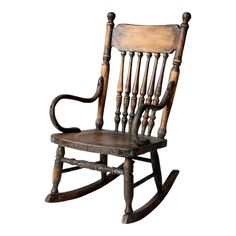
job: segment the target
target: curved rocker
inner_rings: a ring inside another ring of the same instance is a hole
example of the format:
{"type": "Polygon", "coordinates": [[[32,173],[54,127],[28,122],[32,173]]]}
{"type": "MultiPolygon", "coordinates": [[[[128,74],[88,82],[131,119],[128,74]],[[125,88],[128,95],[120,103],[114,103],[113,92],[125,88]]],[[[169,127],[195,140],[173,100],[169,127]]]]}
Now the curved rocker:
{"type": "Polygon", "coordinates": [[[158,192],[144,205],[135,211],[129,214],[124,214],[122,219],[122,223],[129,224],[127,223],[132,223],[142,219],[143,218],[155,209],[162,201],[168,193],[172,186],[175,180],[179,173],[179,172],[180,171],[176,170],[171,171],[171,172],[162,186],[162,191],[158,192]]]}
{"type": "Polygon", "coordinates": [[[53,203],[56,202],[60,202],[70,200],[81,197],[99,189],[112,181],[120,175],[108,174],[107,176],[102,179],[101,179],[83,187],[73,190],[65,192],[59,193],[52,193],[47,196],[45,200],[47,202],[53,203]]]}

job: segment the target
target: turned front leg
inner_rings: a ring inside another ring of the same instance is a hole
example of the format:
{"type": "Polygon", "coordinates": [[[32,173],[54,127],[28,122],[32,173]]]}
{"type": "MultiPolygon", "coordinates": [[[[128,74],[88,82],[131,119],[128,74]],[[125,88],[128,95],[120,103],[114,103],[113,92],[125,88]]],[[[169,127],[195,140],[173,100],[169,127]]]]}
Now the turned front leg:
{"type": "Polygon", "coordinates": [[[124,196],[126,205],[125,209],[125,213],[127,214],[131,214],[133,211],[132,206],[133,194],[134,190],[133,181],[133,165],[134,161],[133,160],[129,158],[125,158],[125,161],[123,166],[124,172],[124,196]]]}
{"type": "Polygon", "coordinates": [[[61,158],[63,158],[65,153],[65,148],[61,146],[58,146],[56,154],[56,159],[54,164],[53,175],[53,186],[51,192],[52,193],[58,193],[58,186],[60,182],[61,178],[62,171],[63,165],[63,161],[62,163],[61,158]]]}

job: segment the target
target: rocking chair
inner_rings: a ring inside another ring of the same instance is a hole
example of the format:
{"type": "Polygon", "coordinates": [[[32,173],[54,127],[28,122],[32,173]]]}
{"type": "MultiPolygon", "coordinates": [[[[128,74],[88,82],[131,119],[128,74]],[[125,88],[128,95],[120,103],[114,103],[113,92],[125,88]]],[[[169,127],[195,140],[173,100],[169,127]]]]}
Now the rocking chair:
{"type": "Polygon", "coordinates": [[[179,69],[181,62],[189,21],[191,17],[190,13],[183,13],[183,21],[180,26],[176,24],[166,25],[145,25],[119,24],[114,29],[114,22],[115,14],[111,12],[107,14],[108,19],[106,30],[105,43],[101,73],[94,96],[90,98],[84,98],[66,94],[60,95],[53,100],[50,109],[50,117],[53,124],[61,133],[52,134],[51,141],[58,145],[53,173],[53,186],[51,192],[46,198],[46,202],[59,202],[74,199],[90,193],[108,184],[120,175],[124,175],[124,185],[125,213],[122,220],[123,223],[131,223],[140,220],[156,208],[166,196],[173,184],[179,172],[177,169],[172,171],[163,184],[159,158],[157,150],[167,146],[167,140],[165,139],[167,123],[174,97],[179,75],[179,69]],[[96,128],[82,131],[78,128],[64,128],[58,122],[55,115],[55,108],[58,102],[63,99],[70,99],[85,103],[91,103],[98,99],[98,106],[96,122],[96,128]],[[103,117],[108,86],[111,52],[112,47],[117,48],[121,55],[121,60],[116,99],[115,124],[114,130],[103,130],[103,117]],[[83,187],[68,192],[59,192],[58,187],[63,173],[76,170],[86,168],[101,172],[101,178],[95,182],[83,187]],[[132,204],[134,188],[138,186],[153,177],[158,192],[144,205],[136,210],[132,210],[132,204]],[[99,153],[101,160],[94,162],[64,157],[65,148],[69,148],[91,152],[99,153]],[[154,172],[134,183],[133,176],[133,167],[134,161],[140,161],[150,163],[154,172]],[[161,93],[166,63],[169,55],[174,52],[173,62],[165,92],[161,93]],[[109,155],[124,157],[124,163],[117,167],[111,167],[107,165],[109,155]],[[155,124],[156,114],[158,110],[162,110],[157,137],[151,136],[152,131],[155,124]],[[137,56],[135,64],[137,64],[134,75],[132,74],[133,60],[137,56]],[[128,53],[127,73],[125,77],[125,58],[128,53]],[[151,60],[153,69],[150,77],[148,76],[151,60]],[[63,163],[72,164],[71,168],[63,168],[63,163]],[[159,75],[157,76],[157,66],[161,58],[161,66],[158,70],[159,75]],[[139,156],[146,153],[150,153],[150,158],[139,156]],[[141,70],[141,60],[145,57],[145,63],[141,70]],[[142,82],[138,80],[142,73],[142,82]],[[126,76],[125,87],[123,81],[126,76]]]}

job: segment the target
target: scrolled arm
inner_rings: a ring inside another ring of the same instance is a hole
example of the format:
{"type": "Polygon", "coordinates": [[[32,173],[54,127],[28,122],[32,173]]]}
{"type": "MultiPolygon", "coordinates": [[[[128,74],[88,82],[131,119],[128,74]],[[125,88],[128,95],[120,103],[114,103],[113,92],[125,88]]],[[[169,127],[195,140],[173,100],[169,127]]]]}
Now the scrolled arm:
{"type": "Polygon", "coordinates": [[[133,120],[131,132],[133,141],[140,146],[149,143],[149,140],[141,140],[138,136],[138,131],[140,123],[140,120],[144,111],[148,108],[149,109],[156,110],[160,110],[164,108],[168,103],[174,92],[176,85],[174,81],[170,81],[164,94],[162,98],[162,99],[158,105],[148,104],[144,104],[139,107],[135,115],[133,120]]]}
{"type": "Polygon", "coordinates": [[[58,102],[63,99],[68,99],[78,101],[85,103],[91,103],[93,102],[101,95],[103,87],[103,77],[100,77],[98,81],[97,88],[95,94],[90,98],[84,98],[72,95],[67,94],[63,94],[56,97],[52,102],[50,106],[50,118],[55,128],[64,133],[73,132],[78,132],[82,131],[80,129],[76,127],[66,128],[62,127],[58,122],[56,118],[55,112],[55,108],[58,102]]]}

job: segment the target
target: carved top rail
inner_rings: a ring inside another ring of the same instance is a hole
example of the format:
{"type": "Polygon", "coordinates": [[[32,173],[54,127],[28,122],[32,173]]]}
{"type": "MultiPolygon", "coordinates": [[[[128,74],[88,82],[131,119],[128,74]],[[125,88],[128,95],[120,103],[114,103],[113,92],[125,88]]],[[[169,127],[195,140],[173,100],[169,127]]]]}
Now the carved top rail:
{"type": "Polygon", "coordinates": [[[174,51],[177,47],[179,37],[180,29],[179,25],[152,25],[154,26],[148,25],[140,25],[124,24],[120,24],[115,27],[113,31],[112,42],[112,46],[117,48],[119,50],[126,51],[149,52],[165,52],[170,53],[174,51]]]}

